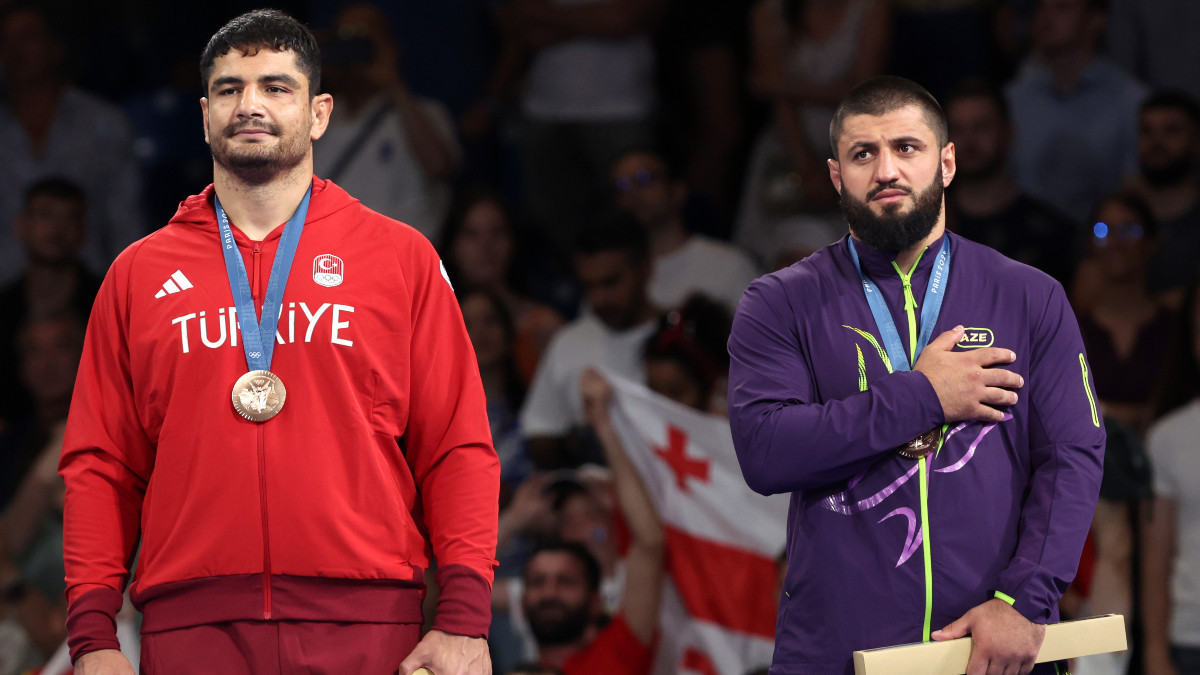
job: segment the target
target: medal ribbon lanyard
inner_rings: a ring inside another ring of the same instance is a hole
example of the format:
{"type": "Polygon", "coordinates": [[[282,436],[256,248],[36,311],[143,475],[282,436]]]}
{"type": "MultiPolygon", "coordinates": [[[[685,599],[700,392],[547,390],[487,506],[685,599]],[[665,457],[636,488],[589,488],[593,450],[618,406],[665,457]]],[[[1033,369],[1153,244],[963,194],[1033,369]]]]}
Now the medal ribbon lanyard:
{"type": "Polygon", "coordinates": [[[284,227],[272,266],[264,299],[261,320],[257,318],[245,263],[237,247],[227,214],[214,193],[214,205],[220,230],[225,265],[236,305],[248,369],[269,371],[275,344],[275,337],[284,290],[304,225],[312,190],[311,183],[299,205],[284,227]]]}
{"type": "MultiPolygon", "coordinates": [[[[902,340],[880,290],[863,270],[852,237],[848,241],[850,254],[856,270],[859,274],[866,298],[890,360],[895,370],[911,371],[912,365],[904,348],[902,340]]],[[[917,357],[929,342],[945,296],[950,263],[949,236],[944,238],[924,295],[921,310],[921,330],[914,351],[917,357]]]]}

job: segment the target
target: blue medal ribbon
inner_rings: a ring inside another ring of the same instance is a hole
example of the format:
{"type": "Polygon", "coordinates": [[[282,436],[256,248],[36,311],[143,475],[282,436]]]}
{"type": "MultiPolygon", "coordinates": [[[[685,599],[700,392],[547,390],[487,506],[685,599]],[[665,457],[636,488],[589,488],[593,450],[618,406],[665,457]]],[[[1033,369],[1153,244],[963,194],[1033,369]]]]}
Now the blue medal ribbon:
{"type": "Polygon", "coordinates": [[[227,214],[214,193],[214,205],[220,230],[225,265],[236,306],[244,350],[249,370],[269,370],[272,359],[283,294],[304,225],[312,190],[311,183],[299,205],[285,225],[272,266],[264,299],[261,320],[256,314],[245,263],[237,247],[227,214]]]}
{"type": "MultiPolygon", "coordinates": [[[[850,254],[855,267],[860,276],[866,298],[890,360],[895,370],[909,371],[912,367],[897,328],[880,290],[863,270],[851,236],[848,240],[850,254]]],[[[918,357],[930,339],[944,300],[950,264],[949,236],[945,236],[924,295],[921,311],[921,328],[914,352],[918,357]]]]}

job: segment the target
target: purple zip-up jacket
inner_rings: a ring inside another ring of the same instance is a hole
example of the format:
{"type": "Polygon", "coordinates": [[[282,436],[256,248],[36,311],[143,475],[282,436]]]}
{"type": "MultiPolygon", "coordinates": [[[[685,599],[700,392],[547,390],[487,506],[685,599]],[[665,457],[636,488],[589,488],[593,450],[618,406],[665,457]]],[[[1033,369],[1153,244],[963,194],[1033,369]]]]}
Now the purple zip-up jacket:
{"type": "MultiPolygon", "coordinates": [[[[1026,381],[1002,423],[951,423],[938,453],[921,462],[896,455],[895,448],[945,421],[937,395],[924,373],[887,371],[881,353],[882,342],[848,249],[847,237],[788,268],[760,278],[748,288],[738,308],[730,340],[729,410],[734,442],[748,486],[763,494],[790,492],[786,578],[778,617],[772,674],[853,674],[852,651],[920,641],[992,597],[1004,599],[1029,620],[1043,624],[1058,621],[1057,602],[1074,576],[1099,493],[1105,436],[1078,327],[1061,286],[1045,274],[949,233],[951,260],[944,301],[931,338],[960,324],[968,329],[956,350],[993,346],[1011,349],[1018,358],[1006,367],[1026,381]]],[[[907,352],[911,348],[902,284],[889,256],[856,242],[862,266],[883,294],[907,352]]],[[[927,249],[911,278],[913,296],[921,304],[941,239],[927,249]]],[[[1035,672],[1055,672],[1055,664],[1043,664],[1035,672]]]]}

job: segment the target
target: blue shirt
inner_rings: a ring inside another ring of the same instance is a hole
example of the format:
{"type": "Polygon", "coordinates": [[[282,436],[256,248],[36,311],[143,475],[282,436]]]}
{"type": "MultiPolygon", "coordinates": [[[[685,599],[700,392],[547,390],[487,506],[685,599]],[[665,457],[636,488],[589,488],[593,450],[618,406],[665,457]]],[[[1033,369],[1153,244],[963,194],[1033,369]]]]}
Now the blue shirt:
{"type": "Polygon", "coordinates": [[[1037,59],[1028,61],[1006,91],[1011,113],[1014,136],[1011,151],[1011,165],[1016,181],[1023,191],[1044,200],[1080,222],[1085,222],[1100,199],[1118,190],[1123,179],[1137,168],[1138,109],[1147,92],[1143,85],[1107,60],[1096,58],[1084,69],[1073,90],[1058,91],[1051,70],[1037,59]]]}

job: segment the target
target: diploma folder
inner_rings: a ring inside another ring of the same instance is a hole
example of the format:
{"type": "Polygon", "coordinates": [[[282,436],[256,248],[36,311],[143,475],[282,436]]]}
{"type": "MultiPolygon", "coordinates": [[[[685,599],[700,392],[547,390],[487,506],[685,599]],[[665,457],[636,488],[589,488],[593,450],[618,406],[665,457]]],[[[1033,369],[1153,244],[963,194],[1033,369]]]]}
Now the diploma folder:
{"type": "MultiPolygon", "coordinates": [[[[853,656],[856,675],[964,675],[972,649],[972,639],[968,636],[950,641],[918,643],[856,651],[853,656]]],[[[1047,625],[1043,642],[1036,658],[1037,663],[1062,660],[1088,655],[1126,650],[1127,646],[1123,615],[1110,614],[1090,618],[1047,625]]]]}

